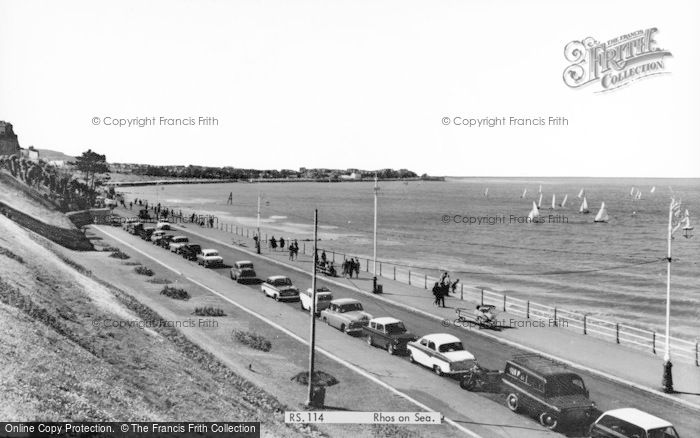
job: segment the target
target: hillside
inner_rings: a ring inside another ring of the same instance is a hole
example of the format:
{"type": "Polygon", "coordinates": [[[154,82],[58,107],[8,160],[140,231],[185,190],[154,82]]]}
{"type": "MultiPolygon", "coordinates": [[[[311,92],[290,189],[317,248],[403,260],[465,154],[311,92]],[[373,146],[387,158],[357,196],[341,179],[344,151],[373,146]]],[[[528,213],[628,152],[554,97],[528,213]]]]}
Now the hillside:
{"type": "Polygon", "coordinates": [[[39,151],[39,155],[41,159],[46,161],[61,160],[68,162],[75,161],[75,157],[66,154],[62,152],[48,149],[36,149],[39,151]]]}
{"type": "Polygon", "coordinates": [[[276,399],[235,374],[213,357],[190,342],[176,329],[169,327],[143,328],[95,326],[95,321],[120,320],[138,320],[159,321],[160,317],[125,294],[104,285],[79,266],[67,263],[50,249],[53,244],[0,215],[0,345],[4,346],[0,360],[0,391],[4,395],[0,407],[0,417],[8,421],[118,421],[122,420],[171,421],[194,419],[203,421],[244,419],[248,421],[263,421],[268,436],[308,436],[311,432],[304,428],[290,428],[280,421],[282,407],[276,399]]]}

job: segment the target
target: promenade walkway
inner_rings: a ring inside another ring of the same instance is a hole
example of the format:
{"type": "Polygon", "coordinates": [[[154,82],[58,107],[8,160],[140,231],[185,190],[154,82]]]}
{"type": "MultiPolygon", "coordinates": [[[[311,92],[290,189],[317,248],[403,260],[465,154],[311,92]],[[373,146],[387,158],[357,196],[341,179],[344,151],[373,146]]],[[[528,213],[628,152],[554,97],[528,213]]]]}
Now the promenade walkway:
{"type": "MultiPolygon", "coordinates": [[[[411,286],[402,282],[382,277],[377,280],[383,287],[381,298],[417,312],[434,317],[438,323],[446,325],[455,324],[463,325],[465,330],[483,336],[491,337],[509,345],[551,356],[563,362],[623,383],[666,396],[670,400],[677,400],[687,406],[700,410],[700,369],[693,364],[681,361],[674,361],[673,374],[676,393],[671,395],[661,393],[662,384],[663,353],[660,349],[656,354],[630,348],[557,326],[551,321],[519,316],[509,312],[500,312],[498,316],[499,322],[506,327],[499,331],[471,327],[467,324],[455,323],[456,315],[455,309],[459,307],[472,311],[479,300],[470,294],[461,299],[459,292],[446,298],[446,308],[434,307],[430,282],[426,290],[424,282],[418,281],[411,286]]],[[[185,228],[190,232],[254,253],[254,239],[215,228],[206,228],[185,224],[185,228]]],[[[272,251],[263,245],[262,255],[278,262],[311,272],[311,244],[305,243],[306,254],[300,252],[297,260],[290,261],[287,250],[272,251]]],[[[366,271],[367,267],[363,263],[359,278],[323,277],[340,286],[371,294],[372,284],[372,274],[366,271]]],[[[342,256],[335,263],[337,271],[341,270],[342,256]]]]}

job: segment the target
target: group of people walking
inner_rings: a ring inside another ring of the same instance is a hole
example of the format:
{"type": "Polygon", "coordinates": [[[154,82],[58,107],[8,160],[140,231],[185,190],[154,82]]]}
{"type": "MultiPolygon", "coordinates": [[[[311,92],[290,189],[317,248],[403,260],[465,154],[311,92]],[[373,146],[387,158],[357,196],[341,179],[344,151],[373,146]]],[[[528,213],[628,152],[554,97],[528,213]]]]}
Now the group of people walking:
{"type": "Polygon", "coordinates": [[[342,267],[343,269],[343,276],[347,278],[352,278],[354,273],[356,278],[359,278],[360,267],[360,263],[358,257],[352,258],[352,257],[343,261],[342,267]]]}
{"type": "Polygon", "coordinates": [[[458,284],[460,280],[456,279],[453,283],[450,279],[449,273],[445,271],[441,275],[440,279],[436,282],[434,284],[432,291],[435,299],[433,305],[441,307],[445,307],[445,296],[447,296],[451,293],[455,293],[458,284]]]}

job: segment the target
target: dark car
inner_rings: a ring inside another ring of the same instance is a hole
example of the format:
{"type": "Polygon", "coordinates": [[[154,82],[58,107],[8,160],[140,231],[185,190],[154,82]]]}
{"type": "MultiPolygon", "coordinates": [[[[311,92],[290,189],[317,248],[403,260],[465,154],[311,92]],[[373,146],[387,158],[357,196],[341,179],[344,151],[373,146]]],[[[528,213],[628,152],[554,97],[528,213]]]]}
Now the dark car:
{"type": "Polygon", "coordinates": [[[198,244],[194,244],[188,243],[179,249],[178,252],[181,255],[186,259],[192,261],[197,261],[197,256],[201,251],[201,246],[198,244]]]}
{"type": "Polygon", "coordinates": [[[147,228],[142,228],[139,233],[140,238],[144,240],[150,240],[150,238],[155,230],[155,228],[151,227],[145,227],[147,228]]]}
{"type": "Polygon", "coordinates": [[[381,317],[379,318],[371,319],[368,324],[362,328],[362,333],[366,338],[369,346],[378,346],[387,350],[389,354],[393,354],[399,351],[406,351],[407,342],[415,341],[416,337],[406,329],[402,321],[389,317],[381,317]]]}
{"type": "Polygon", "coordinates": [[[175,236],[173,235],[164,235],[156,242],[158,246],[168,249],[171,241],[175,236]]]}
{"type": "Polygon", "coordinates": [[[535,354],[524,354],[516,356],[511,360],[507,361],[503,376],[503,386],[507,394],[506,405],[513,412],[525,412],[536,416],[542,425],[553,430],[572,428],[586,428],[593,421],[596,411],[594,402],[589,399],[589,392],[580,376],[561,363],[543,357],[535,354]]]}
{"type": "Polygon", "coordinates": [[[254,269],[253,263],[249,261],[236,261],[230,271],[230,278],[240,283],[256,283],[260,282],[254,269]]]}

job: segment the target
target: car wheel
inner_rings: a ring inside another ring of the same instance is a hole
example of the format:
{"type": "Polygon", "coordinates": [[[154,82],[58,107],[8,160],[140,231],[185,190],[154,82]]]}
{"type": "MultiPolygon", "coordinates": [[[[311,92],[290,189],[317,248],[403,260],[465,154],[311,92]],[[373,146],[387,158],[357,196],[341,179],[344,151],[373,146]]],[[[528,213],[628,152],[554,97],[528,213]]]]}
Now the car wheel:
{"type": "Polygon", "coordinates": [[[341,324],[340,327],[340,331],[345,333],[346,332],[346,328],[345,324],[341,324]]]}
{"type": "Polygon", "coordinates": [[[300,307],[302,311],[308,310],[304,307],[304,305],[302,301],[300,301],[300,302],[300,307]]]}
{"type": "Polygon", "coordinates": [[[395,352],[395,348],[393,343],[389,343],[387,347],[387,350],[390,355],[393,355],[395,352]]]}
{"type": "Polygon", "coordinates": [[[444,374],[440,366],[436,365],[433,366],[433,371],[434,371],[436,375],[441,376],[445,375],[444,374]]]}
{"type": "Polygon", "coordinates": [[[513,412],[518,412],[520,408],[519,403],[519,399],[517,395],[513,393],[509,393],[506,399],[506,404],[509,409],[513,412]]]}
{"type": "Polygon", "coordinates": [[[366,340],[366,341],[368,345],[368,346],[372,347],[374,346],[372,337],[370,336],[368,336],[366,340]]]}
{"type": "Polygon", "coordinates": [[[558,420],[555,415],[552,414],[548,412],[543,412],[539,417],[539,421],[541,425],[551,430],[555,430],[557,428],[558,424],[558,420]]]}
{"type": "Polygon", "coordinates": [[[414,360],[413,353],[411,352],[409,352],[409,362],[411,363],[415,363],[415,358],[414,360]]]}
{"type": "Polygon", "coordinates": [[[274,298],[274,300],[279,302],[279,295],[275,295],[274,298]]]}
{"type": "Polygon", "coordinates": [[[465,377],[460,380],[460,387],[465,390],[470,391],[474,390],[474,383],[473,379],[469,378],[465,377]]]}

